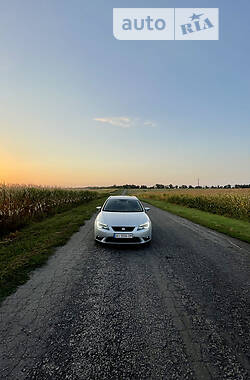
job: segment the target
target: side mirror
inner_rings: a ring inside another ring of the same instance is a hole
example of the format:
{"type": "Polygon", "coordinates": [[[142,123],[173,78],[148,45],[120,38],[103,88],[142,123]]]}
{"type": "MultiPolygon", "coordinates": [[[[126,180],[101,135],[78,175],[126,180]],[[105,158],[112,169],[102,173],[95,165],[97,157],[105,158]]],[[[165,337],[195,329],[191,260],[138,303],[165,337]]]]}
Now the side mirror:
{"type": "Polygon", "coordinates": [[[101,206],[97,206],[96,208],[99,212],[100,211],[102,207],[101,206]]]}
{"type": "Polygon", "coordinates": [[[145,211],[147,212],[151,209],[149,207],[145,207],[145,211]]]}

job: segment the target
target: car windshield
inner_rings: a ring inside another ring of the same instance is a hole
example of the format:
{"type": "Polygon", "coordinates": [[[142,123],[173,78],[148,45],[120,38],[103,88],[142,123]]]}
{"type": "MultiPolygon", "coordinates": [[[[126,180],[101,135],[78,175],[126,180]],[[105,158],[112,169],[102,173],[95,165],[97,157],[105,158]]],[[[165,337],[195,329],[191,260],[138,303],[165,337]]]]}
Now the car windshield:
{"type": "Polygon", "coordinates": [[[141,212],[144,210],[143,209],[139,201],[135,199],[113,199],[115,198],[107,200],[107,201],[103,209],[103,211],[114,212],[141,212]]]}

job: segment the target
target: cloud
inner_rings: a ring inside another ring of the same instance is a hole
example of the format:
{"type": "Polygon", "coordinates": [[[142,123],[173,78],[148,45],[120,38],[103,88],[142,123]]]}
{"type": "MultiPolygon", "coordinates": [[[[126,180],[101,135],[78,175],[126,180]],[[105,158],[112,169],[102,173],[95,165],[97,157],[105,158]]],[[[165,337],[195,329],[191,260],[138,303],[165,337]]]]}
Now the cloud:
{"type": "Polygon", "coordinates": [[[94,120],[100,123],[107,124],[123,128],[140,127],[140,126],[151,127],[156,127],[156,123],[148,120],[144,121],[139,118],[121,117],[102,117],[100,118],[94,118],[94,120]]]}
{"type": "Polygon", "coordinates": [[[125,128],[129,128],[133,126],[133,122],[130,118],[126,117],[109,117],[105,118],[95,118],[94,120],[99,122],[109,124],[120,127],[125,128]]]}
{"type": "Polygon", "coordinates": [[[144,122],[144,126],[155,127],[156,127],[156,123],[148,120],[144,122]]]}

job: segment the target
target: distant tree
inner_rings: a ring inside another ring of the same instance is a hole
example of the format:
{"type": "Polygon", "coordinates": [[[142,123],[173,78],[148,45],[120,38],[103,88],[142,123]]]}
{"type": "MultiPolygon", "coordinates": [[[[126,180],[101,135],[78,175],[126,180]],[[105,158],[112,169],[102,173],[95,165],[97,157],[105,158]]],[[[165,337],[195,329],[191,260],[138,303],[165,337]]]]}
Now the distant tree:
{"type": "Polygon", "coordinates": [[[187,185],[183,185],[179,188],[186,189],[189,187],[187,185]]]}
{"type": "Polygon", "coordinates": [[[194,187],[191,185],[188,186],[189,189],[193,189],[194,187]]]}
{"type": "Polygon", "coordinates": [[[168,188],[169,186],[169,189],[173,189],[174,188],[173,184],[169,184],[168,188]]]}
{"type": "Polygon", "coordinates": [[[145,185],[141,185],[140,188],[142,189],[146,189],[149,188],[145,185]]]}
{"type": "Polygon", "coordinates": [[[231,185],[229,184],[227,185],[226,186],[225,184],[224,189],[231,189],[231,185]]]}
{"type": "Polygon", "coordinates": [[[241,184],[237,184],[234,186],[236,189],[243,188],[250,188],[250,184],[246,184],[240,185],[241,184]]]}
{"type": "Polygon", "coordinates": [[[138,185],[131,184],[128,184],[121,186],[126,189],[136,189],[141,187],[138,185]]]}
{"type": "Polygon", "coordinates": [[[154,186],[158,189],[164,189],[165,186],[162,184],[157,184],[154,186]]]}

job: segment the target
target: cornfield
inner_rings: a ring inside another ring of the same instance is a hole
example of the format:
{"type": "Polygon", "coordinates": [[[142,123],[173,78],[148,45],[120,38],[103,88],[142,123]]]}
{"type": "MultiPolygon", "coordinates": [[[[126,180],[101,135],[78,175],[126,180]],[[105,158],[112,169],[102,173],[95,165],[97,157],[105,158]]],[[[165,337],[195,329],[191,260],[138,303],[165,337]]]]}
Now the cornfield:
{"type": "Polygon", "coordinates": [[[136,195],[142,199],[147,199],[164,200],[168,202],[193,208],[212,213],[243,220],[250,221],[250,189],[187,189],[183,190],[179,189],[177,190],[158,190],[139,192],[136,195]]]}
{"type": "Polygon", "coordinates": [[[75,190],[69,190],[58,188],[37,187],[31,186],[10,185],[10,186],[0,184],[0,236],[16,230],[34,220],[39,220],[54,214],[97,198],[98,193],[93,191],[75,190]]]}

